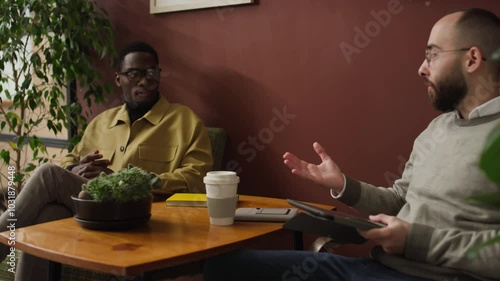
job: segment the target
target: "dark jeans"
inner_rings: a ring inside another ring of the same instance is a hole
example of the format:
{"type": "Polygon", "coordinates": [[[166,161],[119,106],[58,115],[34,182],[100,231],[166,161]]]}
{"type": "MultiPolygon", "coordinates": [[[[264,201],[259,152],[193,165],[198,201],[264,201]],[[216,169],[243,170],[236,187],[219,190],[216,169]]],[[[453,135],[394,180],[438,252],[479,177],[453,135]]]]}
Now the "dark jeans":
{"type": "Polygon", "coordinates": [[[234,252],[207,260],[203,269],[204,281],[243,281],[247,280],[256,281],[278,280],[283,281],[319,280],[324,281],[345,281],[349,280],[356,281],[390,281],[394,280],[423,281],[428,279],[407,275],[396,271],[368,258],[355,258],[336,255],[329,253],[318,253],[303,251],[262,251],[246,250],[234,252]]]}

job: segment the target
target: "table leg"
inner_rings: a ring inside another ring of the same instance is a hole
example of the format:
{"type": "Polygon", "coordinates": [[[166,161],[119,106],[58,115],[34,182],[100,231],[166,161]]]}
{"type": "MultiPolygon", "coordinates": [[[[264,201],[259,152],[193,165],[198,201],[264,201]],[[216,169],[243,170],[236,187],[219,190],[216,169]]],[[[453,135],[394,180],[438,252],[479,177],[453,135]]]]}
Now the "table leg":
{"type": "Polygon", "coordinates": [[[150,281],[154,280],[152,278],[152,273],[150,272],[145,272],[141,274],[141,281],[150,281]]]}
{"type": "Polygon", "coordinates": [[[303,233],[298,231],[294,231],[293,236],[294,249],[297,250],[304,250],[303,233]]]}
{"type": "Polygon", "coordinates": [[[60,281],[61,279],[61,264],[56,262],[50,261],[49,262],[48,268],[47,279],[49,281],[60,281]]]}

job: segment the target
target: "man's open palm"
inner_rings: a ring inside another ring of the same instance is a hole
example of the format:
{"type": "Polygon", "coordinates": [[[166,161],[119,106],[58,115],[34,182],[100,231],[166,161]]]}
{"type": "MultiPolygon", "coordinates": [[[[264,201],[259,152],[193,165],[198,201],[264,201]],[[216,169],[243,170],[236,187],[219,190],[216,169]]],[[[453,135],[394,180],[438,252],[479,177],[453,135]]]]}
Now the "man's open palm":
{"type": "Polygon", "coordinates": [[[314,182],[339,192],[341,191],[344,185],[344,178],[339,168],[336,164],[330,157],[319,143],[315,142],[313,145],[314,150],[320,157],[322,161],[319,165],[312,164],[302,160],[293,154],[288,152],[283,155],[285,165],[286,165],[290,168],[292,173],[313,181],[314,182]]]}

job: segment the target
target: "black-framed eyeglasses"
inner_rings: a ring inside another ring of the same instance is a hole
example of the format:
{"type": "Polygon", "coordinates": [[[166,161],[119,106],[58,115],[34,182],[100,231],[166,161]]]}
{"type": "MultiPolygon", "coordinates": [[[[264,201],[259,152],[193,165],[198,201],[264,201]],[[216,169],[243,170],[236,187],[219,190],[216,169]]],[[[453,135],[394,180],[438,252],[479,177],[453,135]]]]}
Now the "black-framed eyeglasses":
{"type": "MultiPolygon", "coordinates": [[[[473,47],[470,47],[466,48],[462,48],[450,50],[445,50],[439,51],[431,49],[426,49],[425,52],[425,58],[427,62],[428,66],[430,66],[430,62],[440,53],[450,52],[463,51],[468,51],[473,47]]],[[[485,61],[487,60],[483,57],[482,60],[485,61]]]]}
{"type": "Polygon", "coordinates": [[[155,68],[141,69],[127,69],[129,70],[123,72],[119,72],[120,75],[123,75],[127,77],[130,82],[138,82],[145,77],[147,80],[151,80],[158,81],[160,76],[161,69],[158,67],[153,67],[155,68]]]}

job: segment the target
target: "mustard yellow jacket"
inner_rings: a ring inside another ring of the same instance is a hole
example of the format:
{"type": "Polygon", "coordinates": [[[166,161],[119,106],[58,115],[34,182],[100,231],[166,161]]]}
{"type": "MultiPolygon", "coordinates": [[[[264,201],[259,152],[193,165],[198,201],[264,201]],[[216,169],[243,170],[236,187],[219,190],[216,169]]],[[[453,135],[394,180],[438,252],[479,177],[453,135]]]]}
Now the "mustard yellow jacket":
{"type": "Polygon", "coordinates": [[[61,166],[65,168],[71,165],[77,165],[80,158],[95,150],[99,150],[104,159],[108,159],[112,162],[108,168],[116,172],[130,163],[147,171],[157,174],[163,182],[160,192],[169,194],[179,192],[205,193],[205,188],[203,182],[203,178],[207,172],[211,170],[213,163],[210,141],[204,124],[188,107],[177,104],[170,104],[162,95],[151,110],[131,125],[125,105],[107,110],[101,113],[90,122],[81,140],[69,154],[64,157],[61,166]]]}

